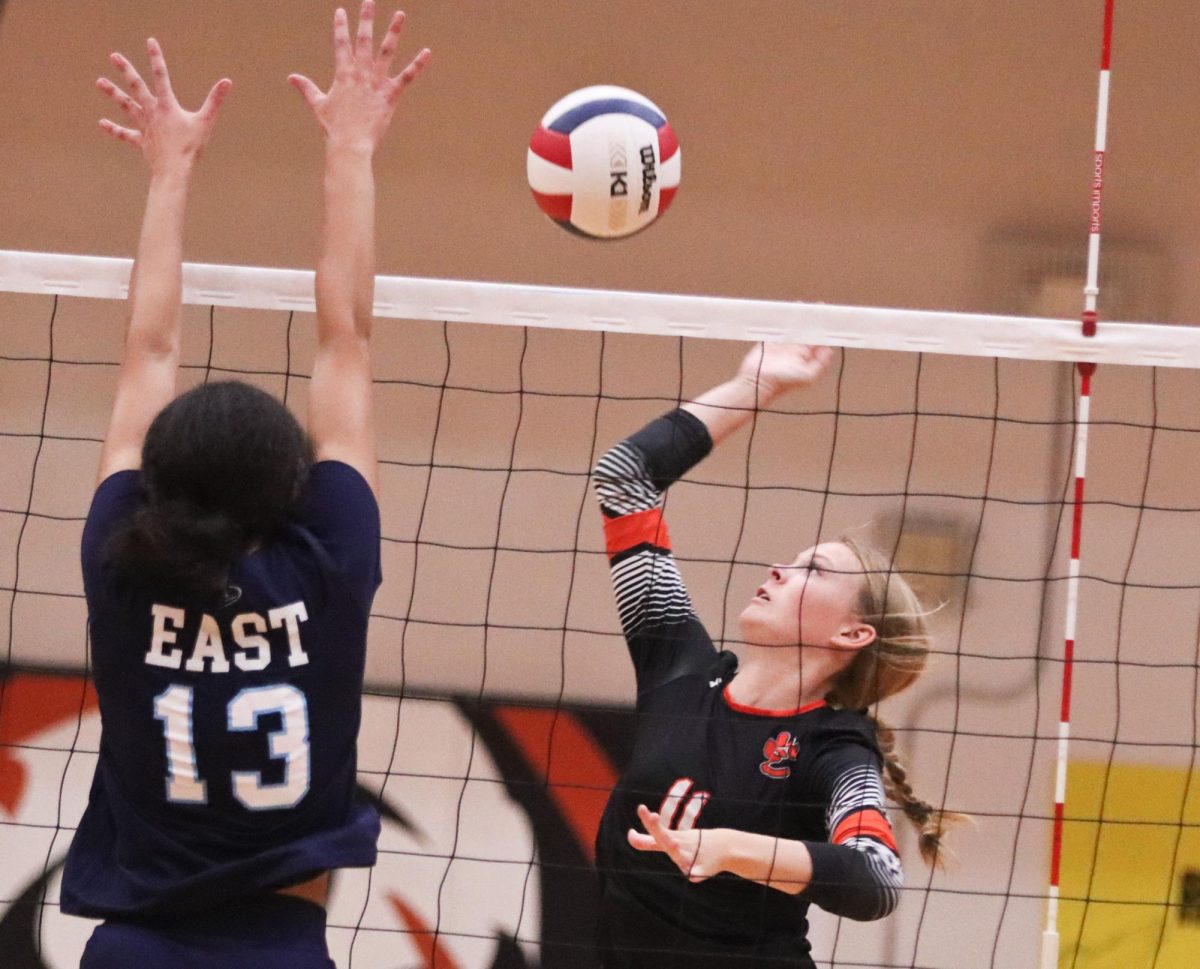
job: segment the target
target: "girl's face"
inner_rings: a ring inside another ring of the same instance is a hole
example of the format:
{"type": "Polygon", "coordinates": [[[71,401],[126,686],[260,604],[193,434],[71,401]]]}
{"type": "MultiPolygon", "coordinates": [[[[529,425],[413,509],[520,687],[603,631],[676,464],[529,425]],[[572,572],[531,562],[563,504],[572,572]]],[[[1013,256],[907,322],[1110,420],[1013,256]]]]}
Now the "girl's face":
{"type": "Polygon", "coordinates": [[[864,579],[862,566],[856,554],[840,541],[821,544],[800,553],[792,563],[772,566],[767,579],[741,613],[739,623],[743,640],[748,644],[764,646],[805,646],[853,652],[875,640],[875,630],[858,616],[858,600],[864,579]]]}

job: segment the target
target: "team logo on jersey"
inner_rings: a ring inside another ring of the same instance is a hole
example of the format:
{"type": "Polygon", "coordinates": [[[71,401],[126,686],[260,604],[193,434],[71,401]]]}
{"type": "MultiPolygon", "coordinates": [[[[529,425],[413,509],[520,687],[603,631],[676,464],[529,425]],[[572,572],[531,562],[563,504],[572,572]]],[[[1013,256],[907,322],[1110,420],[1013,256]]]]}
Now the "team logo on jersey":
{"type": "Polygon", "coordinates": [[[798,754],[798,743],[788,731],[781,731],[778,735],[768,738],[764,745],[763,750],[764,761],[759,765],[760,772],[769,778],[780,779],[789,777],[791,773],[790,761],[794,761],[798,754]]]}

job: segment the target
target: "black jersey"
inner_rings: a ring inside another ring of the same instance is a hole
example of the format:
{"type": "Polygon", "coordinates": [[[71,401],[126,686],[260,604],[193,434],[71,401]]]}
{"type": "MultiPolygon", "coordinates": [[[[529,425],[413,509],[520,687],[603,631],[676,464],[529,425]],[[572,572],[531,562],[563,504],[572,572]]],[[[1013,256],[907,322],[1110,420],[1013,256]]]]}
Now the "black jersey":
{"type": "Polygon", "coordinates": [[[363,476],[343,463],[322,461],[312,468],[308,502],[281,535],[234,563],[226,593],[217,602],[191,601],[131,580],[108,564],[107,547],[114,530],[144,499],[140,472],[126,471],[109,476],[97,489],[84,531],[82,557],[94,673],[102,720],[100,750],[89,802],[65,862],[61,906],[67,913],[106,918],[183,913],[304,880],[326,869],[374,864],[380,817],[357,796],[356,757],[368,616],[381,573],[379,508],[363,476]]]}
{"type": "MultiPolygon", "coordinates": [[[[871,723],[861,713],[834,709],[821,702],[790,710],[749,709],[733,701],[727,689],[738,668],[735,654],[717,651],[694,611],[672,555],[662,509],[665,489],[712,449],[704,423],[680,409],[656,421],[607,452],[593,474],[605,519],[606,540],[620,617],[637,677],[637,724],[633,754],[608,803],[596,842],[606,913],[619,912],[618,924],[630,925],[630,913],[644,912],[652,926],[671,925],[703,951],[788,956],[798,965],[809,965],[806,914],[809,903],[855,919],[879,918],[894,909],[902,881],[899,860],[884,808],[880,755],[871,723]],[[805,842],[812,856],[813,878],[806,891],[794,896],[727,873],[691,884],[664,854],[638,852],[627,843],[626,831],[639,827],[636,805],[645,803],[675,829],[724,827],[805,842]]],[[[603,944],[615,948],[644,937],[635,930],[611,932],[603,944]]]]}

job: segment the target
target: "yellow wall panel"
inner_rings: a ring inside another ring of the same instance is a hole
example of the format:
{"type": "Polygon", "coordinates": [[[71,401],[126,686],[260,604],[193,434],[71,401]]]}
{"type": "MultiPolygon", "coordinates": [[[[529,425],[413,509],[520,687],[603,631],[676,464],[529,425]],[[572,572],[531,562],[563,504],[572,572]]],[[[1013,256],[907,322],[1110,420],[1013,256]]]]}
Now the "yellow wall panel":
{"type": "Polygon", "coordinates": [[[1181,907],[1185,874],[1200,877],[1200,772],[1120,763],[1077,762],[1069,764],[1066,809],[1068,820],[1065,825],[1061,876],[1060,969],[1196,969],[1200,964],[1200,911],[1181,907]]]}

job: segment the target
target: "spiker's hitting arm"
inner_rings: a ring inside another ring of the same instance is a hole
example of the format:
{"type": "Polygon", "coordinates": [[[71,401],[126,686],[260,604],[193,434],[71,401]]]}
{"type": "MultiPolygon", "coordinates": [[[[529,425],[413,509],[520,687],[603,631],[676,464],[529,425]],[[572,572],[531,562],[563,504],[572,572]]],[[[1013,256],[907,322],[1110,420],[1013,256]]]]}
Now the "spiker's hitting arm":
{"type": "Polygon", "coordinates": [[[833,349],[797,344],[765,343],[754,346],[745,356],[734,377],[683,405],[682,409],[699,418],[706,426],[715,446],[749,421],[757,410],[764,408],[789,391],[812,384],[823,374],[833,357],[833,349]]]}
{"type": "Polygon", "coordinates": [[[777,344],[756,346],[747,354],[735,376],[673,412],[655,420],[603,454],[591,476],[604,517],[606,545],[622,627],[641,682],[650,685],[672,677],[686,657],[676,651],[682,636],[693,647],[702,639],[712,646],[700,625],[671,550],[670,538],[662,515],[667,489],[707,455],[711,448],[749,420],[755,411],[788,390],[812,382],[822,373],[833,353],[829,349],[777,344]],[[695,635],[681,636],[684,626],[694,627],[695,635]]]}

